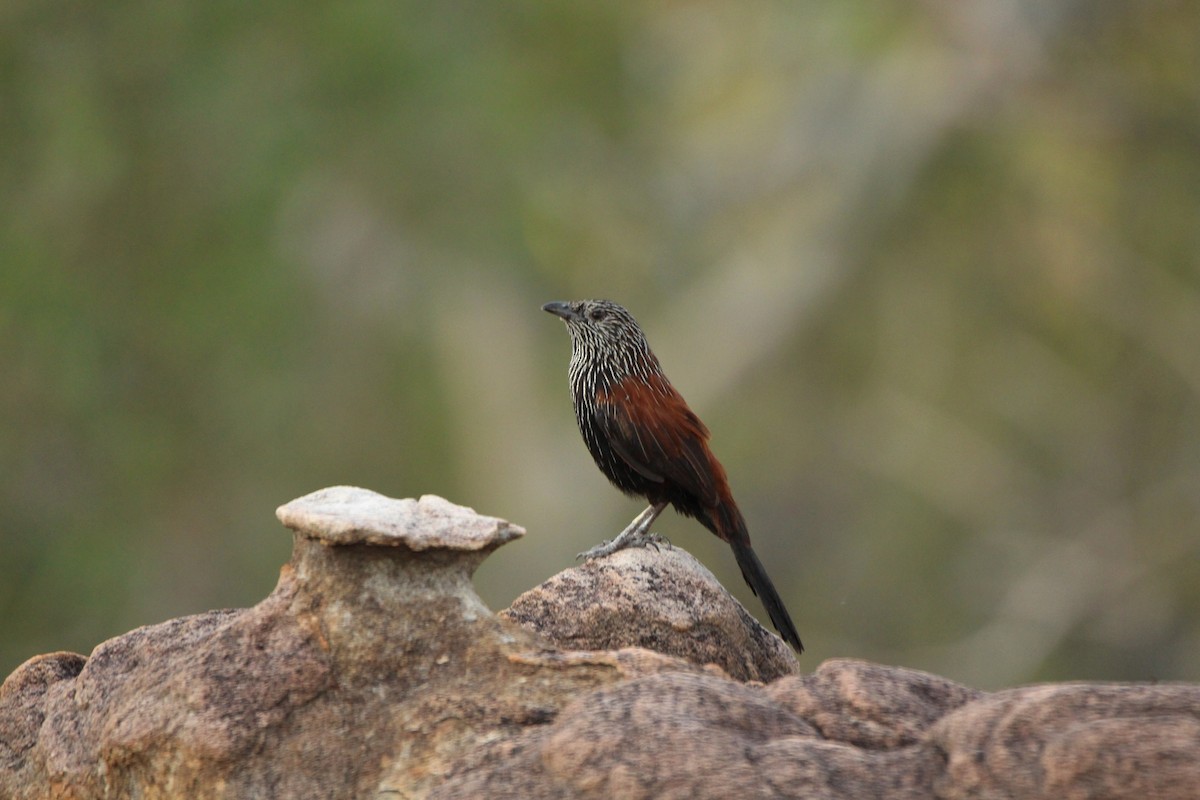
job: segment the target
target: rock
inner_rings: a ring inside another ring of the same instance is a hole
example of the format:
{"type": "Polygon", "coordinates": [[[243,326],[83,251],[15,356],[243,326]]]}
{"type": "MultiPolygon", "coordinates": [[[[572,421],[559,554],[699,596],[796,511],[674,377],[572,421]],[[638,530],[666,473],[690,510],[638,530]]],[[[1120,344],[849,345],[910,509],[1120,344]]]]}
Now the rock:
{"type": "Polygon", "coordinates": [[[874,750],[901,747],[917,743],[930,725],[951,711],[985,694],[929,673],[848,659],[826,661],[814,674],[775,681],[765,690],[774,700],[812,723],[824,738],[874,750]]]}
{"type": "Polygon", "coordinates": [[[682,550],[634,550],[568,571],[525,595],[501,619],[486,608],[471,588],[470,574],[490,551],[522,534],[519,528],[434,497],[399,501],[340,486],[309,495],[279,509],[280,519],[293,529],[294,552],[273,593],[253,608],[207,612],[136,630],[99,645],[89,658],[65,652],[37,657],[20,666],[0,687],[0,798],[410,798],[829,798],[1193,799],[1200,793],[1200,685],[1045,684],[986,694],[927,673],[848,660],[828,660],[810,675],[796,674],[790,651],[755,622],[682,550]]]}
{"type": "Polygon", "coordinates": [[[774,703],[759,690],[724,679],[696,674],[666,673],[630,681],[585,695],[566,708],[554,724],[525,736],[518,747],[505,748],[504,758],[495,758],[490,769],[462,773],[433,792],[432,798],[510,797],[531,798],[717,798],[769,796],[755,791],[763,777],[753,755],[758,747],[795,736],[816,739],[816,731],[800,717],[774,703]]]}
{"type": "Polygon", "coordinates": [[[458,773],[431,793],[434,798],[519,797],[531,800],[578,798],[652,798],[702,800],[725,798],[803,798],[807,800],[914,799],[1033,800],[1193,800],[1200,795],[1200,686],[1088,685],[1034,686],[988,694],[924,673],[848,660],[832,660],[810,675],[785,678],[761,689],[710,676],[674,673],[647,676],[594,690],[563,709],[553,723],[504,742],[486,768],[458,773]]]}
{"type": "MultiPolygon", "coordinates": [[[[401,547],[414,551],[443,550],[469,553],[477,552],[485,556],[497,547],[524,535],[524,530],[498,518],[486,517],[433,495],[424,496],[418,500],[389,498],[369,490],[353,487],[334,487],[317,491],[281,506],[276,513],[281,522],[298,533],[327,545],[353,545],[360,544],[401,547]]],[[[463,571],[455,568],[456,575],[463,571]]]]}
{"type": "Polygon", "coordinates": [[[543,723],[579,691],[619,679],[615,666],[597,665],[545,670],[523,664],[509,656],[542,649],[535,636],[492,615],[471,589],[469,575],[490,550],[522,533],[521,529],[433,497],[398,502],[358,489],[341,487],[317,492],[280,508],[279,518],[295,528],[293,556],[272,595],[251,609],[212,612],[139,629],[98,646],[90,658],[55,656],[27,662],[0,689],[0,798],[45,798],[51,786],[62,797],[364,797],[396,784],[408,792],[435,782],[500,727],[543,723]]]}
{"type": "Polygon", "coordinates": [[[769,681],[800,670],[794,652],[776,635],[766,630],[717,580],[714,575],[686,551],[672,546],[625,549],[560,573],[518,597],[500,616],[532,629],[561,649],[590,650],[614,650],[627,647],[640,647],[675,656],[696,664],[715,664],[737,680],[769,681]]]}
{"type": "Polygon", "coordinates": [[[1093,798],[1150,798],[1168,800],[1200,797],[1200,686],[1189,684],[1079,684],[1032,686],[994,692],[956,710],[929,728],[925,741],[926,747],[946,754],[945,766],[932,784],[944,798],[1013,797],[1052,800],[1089,800],[1093,798]]]}

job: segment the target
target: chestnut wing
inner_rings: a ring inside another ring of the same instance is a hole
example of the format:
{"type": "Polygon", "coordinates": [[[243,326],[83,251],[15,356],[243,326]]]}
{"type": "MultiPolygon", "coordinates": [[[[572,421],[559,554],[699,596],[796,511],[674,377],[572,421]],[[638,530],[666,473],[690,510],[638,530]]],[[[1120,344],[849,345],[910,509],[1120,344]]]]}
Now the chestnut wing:
{"type": "Polygon", "coordinates": [[[598,427],[615,453],[635,471],[650,480],[669,484],[694,496],[705,506],[715,506],[718,501],[717,483],[723,476],[706,443],[708,430],[673,387],[663,379],[657,385],[630,378],[623,381],[607,392],[598,395],[594,415],[598,427]]]}

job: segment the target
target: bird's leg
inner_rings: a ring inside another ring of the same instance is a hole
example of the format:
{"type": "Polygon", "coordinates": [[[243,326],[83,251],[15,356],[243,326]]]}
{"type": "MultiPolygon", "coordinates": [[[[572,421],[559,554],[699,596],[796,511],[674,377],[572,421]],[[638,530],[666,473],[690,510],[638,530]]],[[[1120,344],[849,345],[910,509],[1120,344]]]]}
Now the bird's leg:
{"type": "Polygon", "coordinates": [[[651,505],[642,512],[613,540],[604,542],[582,553],[576,557],[589,560],[594,558],[606,556],[621,549],[651,545],[656,546],[664,541],[663,537],[650,533],[649,529],[668,504],[665,500],[651,505]]]}

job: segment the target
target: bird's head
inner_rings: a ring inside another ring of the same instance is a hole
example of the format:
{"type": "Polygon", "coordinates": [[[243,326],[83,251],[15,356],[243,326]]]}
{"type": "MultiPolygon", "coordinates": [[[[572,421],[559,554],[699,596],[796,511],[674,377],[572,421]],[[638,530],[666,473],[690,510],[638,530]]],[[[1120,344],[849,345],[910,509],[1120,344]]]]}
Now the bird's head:
{"type": "Polygon", "coordinates": [[[544,304],[543,310],[560,317],[565,323],[572,340],[574,355],[579,356],[606,356],[611,359],[627,359],[635,355],[649,355],[650,351],[644,335],[635,319],[623,306],[608,300],[582,300],[578,301],[557,301],[544,304]]]}

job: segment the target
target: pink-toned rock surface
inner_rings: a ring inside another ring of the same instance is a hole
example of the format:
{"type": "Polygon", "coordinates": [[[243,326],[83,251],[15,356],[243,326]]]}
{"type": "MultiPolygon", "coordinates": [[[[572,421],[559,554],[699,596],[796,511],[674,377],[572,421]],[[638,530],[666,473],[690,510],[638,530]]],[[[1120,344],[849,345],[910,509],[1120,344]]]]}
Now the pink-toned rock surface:
{"type": "Polygon", "coordinates": [[[766,682],[801,669],[794,652],[775,634],[767,631],[723,588],[710,571],[683,549],[666,546],[659,549],[647,548],[627,549],[560,573],[518,597],[500,616],[530,628],[561,649],[600,650],[641,647],[672,655],[694,663],[715,663],[733,678],[766,682]]]}
{"type": "Polygon", "coordinates": [[[811,674],[797,674],[794,659],[681,550],[639,550],[566,571],[524,596],[501,617],[491,614],[471,589],[470,574],[489,552],[522,534],[519,528],[434,497],[397,501],[358,489],[337,486],[281,507],[279,517],[294,530],[294,553],[273,593],[253,608],[209,612],[135,630],[98,646],[90,657],[61,652],[32,658],[0,686],[0,798],[531,798],[874,798],[1200,798],[1200,687],[1192,685],[1061,684],[984,693],[929,674],[849,660],[827,661],[811,674]]]}

